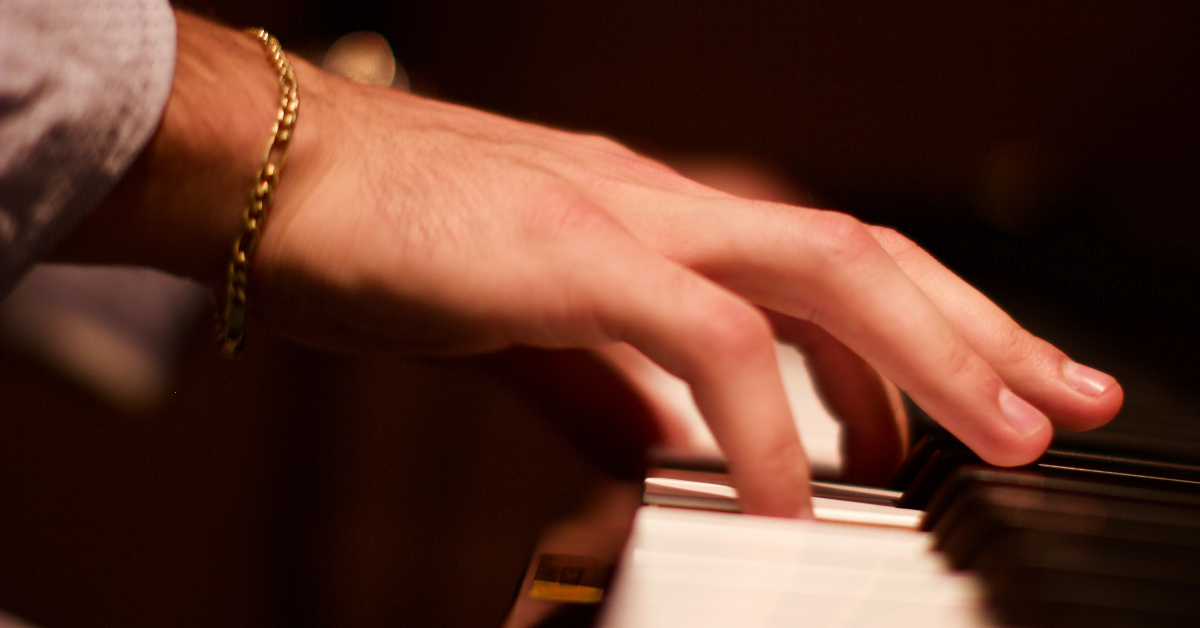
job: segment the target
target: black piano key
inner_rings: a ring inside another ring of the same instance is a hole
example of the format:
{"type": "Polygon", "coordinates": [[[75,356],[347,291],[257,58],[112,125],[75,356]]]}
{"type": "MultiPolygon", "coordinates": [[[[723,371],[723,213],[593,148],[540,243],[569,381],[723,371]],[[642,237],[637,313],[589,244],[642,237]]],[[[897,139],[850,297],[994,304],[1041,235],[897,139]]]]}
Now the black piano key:
{"type": "Polygon", "coordinates": [[[944,553],[948,563],[955,569],[962,570],[967,569],[974,559],[984,539],[990,538],[997,527],[1002,526],[1001,515],[990,512],[994,505],[975,497],[973,490],[968,490],[940,520],[938,525],[932,530],[934,534],[934,548],[944,553]]]}
{"type": "MultiPolygon", "coordinates": [[[[1111,484],[1200,494],[1200,465],[1162,462],[1133,457],[1094,454],[1051,448],[1034,464],[1021,468],[1039,472],[1047,476],[1091,480],[1111,484]]],[[[980,464],[981,460],[960,442],[947,434],[926,437],[910,464],[903,470],[905,477],[897,476],[898,483],[908,482],[898,503],[901,507],[930,510],[933,498],[959,466],[980,464]],[[915,472],[910,469],[920,464],[921,469],[915,472]]]]}
{"type": "Polygon", "coordinates": [[[1200,588],[1194,569],[1198,555],[1197,549],[1100,538],[1077,534],[1007,529],[977,558],[990,606],[1006,619],[1025,625],[1051,626],[1082,625],[1081,618],[1103,618],[1101,625],[1142,626],[1170,618],[1190,618],[1194,623],[1200,616],[1200,588]]]}
{"type": "Polygon", "coordinates": [[[1200,492],[1200,466],[1097,454],[1056,449],[1050,449],[1033,465],[1037,470],[1056,475],[1069,476],[1102,481],[1188,492],[1200,492]]]}
{"type": "MultiPolygon", "coordinates": [[[[1114,557],[1125,547],[1143,546],[1150,570],[1138,573],[1144,578],[1156,573],[1165,578],[1172,565],[1182,564],[1186,572],[1177,578],[1189,578],[1200,573],[1193,568],[1200,558],[1200,511],[1190,508],[1148,502],[1038,491],[1025,488],[977,483],[964,493],[957,504],[940,520],[934,530],[938,548],[944,551],[954,567],[986,572],[1010,556],[997,549],[1012,539],[1038,535],[1083,539],[1094,552],[1089,558],[1103,559],[1111,547],[1114,557]],[[1172,548],[1166,555],[1158,550],[1163,547],[1172,548]],[[1178,556],[1191,557],[1182,563],[1178,556]]],[[[1130,568],[1133,562],[1120,559],[1120,564],[1130,568]]]]}
{"type": "Polygon", "coordinates": [[[955,469],[963,465],[980,464],[981,460],[965,446],[956,442],[946,443],[932,451],[922,468],[915,476],[911,484],[898,501],[896,505],[903,508],[924,509],[934,494],[955,469]]]}
{"type": "Polygon", "coordinates": [[[972,570],[983,579],[990,609],[1006,622],[1024,626],[1200,626],[1200,466],[1189,460],[1156,461],[1138,456],[1138,451],[1123,451],[1124,455],[1052,449],[1032,465],[1017,469],[988,468],[948,434],[929,436],[896,479],[907,484],[900,505],[927,510],[921,527],[934,533],[935,545],[955,568],[972,570]]]}
{"type": "Polygon", "coordinates": [[[916,443],[894,475],[891,484],[892,490],[906,491],[912,484],[934,452],[948,445],[960,443],[957,439],[944,431],[925,435],[916,443]]]}
{"type": "Polygon", "coordinates": [[[1049,475],[1041,471],[1026,469],[1007,469],[974,465],[964,465],[954,471],[929,502],[921,527],[925,530],[932,530],[958,498],[965,488],[977,482],[1023,487],[1059,493],[1089,495],[1178,505],[1200,509],[1200,494],[1190,491],[1163,490],[1156,487],[1137,486],[1135,482],[1106,482],[1075,477],[1049,475]]]}
{"type": "MultiPolygon", "coordinates": [[[[973,569],[992,590],[1007,582],[1016,573],[1032,570],[1075,574],[1075,578],[1092,577],[1102,580],[1118,579],[1184,586],[1200,591],[1195,565],[1200,556],[1199,548],[1121,539],[1091,537],[1079,534],[1022,528],[1000,527],[973,558],[973,569]]],[[[1190,604],[1200,604],[1200,599],[1192,599],[1190,604]]]]}
{"type": "Polygon", "coordinates": [[[1116,457],[1146,459],[1160,462],[1193,465],[1200,464],[1200,422],[1194,417],[1177,416],[1172,430],[1165,433],[1157,430],[1138,430],[1138,419],[1162,418],[1158,417],[1122,417],[1102,429],[1082,432],[1056,432],[1053,445],[1055,449],[1116,457]],[[1117,432],[1110,428],[1121,428],[1117,432]]]}
{"type": "Polygon", "coordinates": [[[934,530],[944,545],[943,550],[956,568],[968,567],[983,580],[990,608],[1007,621],[1030,626],[1124,626],[1169,625],[1200,619],[1200,518],[1200,512],[1190,508],[1145,502],[1048,493],[1024,488],[979,484],[966,490],[934,530]],[[954,511],[961,511],[957,524],[947,531],[955,517],[954,511]]]}
{"type": "Polygon", "coordinates": [[[1121,578],[1112,578],[1047,569],[1025,568],[1016,571],[1003,583],[990,585],[987,595],[988,607],[1004,624],[1033,628],[1168,628],[1200,625],[1200,609],[1196,606],[1197,590],[1195,586],[1121,578]]]}

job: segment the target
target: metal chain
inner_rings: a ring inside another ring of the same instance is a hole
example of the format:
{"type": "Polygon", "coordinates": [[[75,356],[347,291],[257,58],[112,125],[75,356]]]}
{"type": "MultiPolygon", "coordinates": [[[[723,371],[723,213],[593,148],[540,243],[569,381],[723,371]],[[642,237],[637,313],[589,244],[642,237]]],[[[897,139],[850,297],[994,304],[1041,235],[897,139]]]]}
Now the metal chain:
{"type": "Polygon", "coordinates": [[[267,207],[272,199],[294,130],[299,102],[297,83],[293,69],[278,41],[263,29],[251,29],[246,32],[263,44],[270,62],[276,71],[280,88],[280,105],[263,160],[242,216],[243,221],[241,233],[233,244],[233,254],[228,269],[223,308],[218,308],[218,337],[222,353],[231,358],[239,354],[244,344],[245,323],[247,316],[247,296],[249,261],[260,236],[267,207]]]}

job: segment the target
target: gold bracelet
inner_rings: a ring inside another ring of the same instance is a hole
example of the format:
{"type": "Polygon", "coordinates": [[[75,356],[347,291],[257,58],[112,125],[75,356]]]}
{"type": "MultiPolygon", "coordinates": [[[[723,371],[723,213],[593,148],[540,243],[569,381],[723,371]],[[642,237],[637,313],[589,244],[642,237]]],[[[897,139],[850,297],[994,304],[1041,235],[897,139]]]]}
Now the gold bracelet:
{"type": "Polygon", "coordinates": [[[263,161],[242,216],[243,222],[241,233],[233,244],[233,256],[228,267],[224,306],[218,309],[218,337],[222,353],[231,358],[238,355],[244,344],[244,334],[247,315],[247,293],[249,261],[259,239],[266,210],[276,188],[296,122],[299,102],[297,82],[293,69],[278,41],[261,28],[245,31],[264,45],[270,62],[277,72],[281,95],[280,104],[263,161]]]}

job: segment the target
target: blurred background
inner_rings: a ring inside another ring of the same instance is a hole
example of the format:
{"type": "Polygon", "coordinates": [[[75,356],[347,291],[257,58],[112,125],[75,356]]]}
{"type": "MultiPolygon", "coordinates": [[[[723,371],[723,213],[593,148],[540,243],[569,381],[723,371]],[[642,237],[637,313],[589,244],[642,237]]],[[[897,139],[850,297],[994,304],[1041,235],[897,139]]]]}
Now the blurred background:
{"type": "MultiPolygon", "coordinates": [[[[1086,363],[1116,375],[1127,388],[1126,408],[1101,439],[1153,441],[1165,457],[1195,460],[1200,409],[1200,245],[1200,5],[1182,0],[1060,2],[657,1],[286,0],[189,0],[178,5],[235,26],[264,26],[297,53],[320,63],[331,44],[350,32],[371,31],[387,39],[413,91],[528,120],[611,136],[688,174],[748,194],[837,209],[903,231],[1006,308],[1021,323],[1086,363]]],[[[596,410],[511,376],[493,360],[441,361],[333,356],[290,346],[257,329],[245,359],[226,364],[210,345],[202,298],[189,295],[155,327],[167,347],[134,364],[135,384],[97,386],[31,347],[22,321],[47,317],[10,305],[0,374],[0,607],[46,626],[492,626],[501,622],[541,525],[572,510],[598,478],[634,473],[547,415],[596,410]]],[[[90,370],[93,380],[115,368],[104,359],[90,370]]]]}

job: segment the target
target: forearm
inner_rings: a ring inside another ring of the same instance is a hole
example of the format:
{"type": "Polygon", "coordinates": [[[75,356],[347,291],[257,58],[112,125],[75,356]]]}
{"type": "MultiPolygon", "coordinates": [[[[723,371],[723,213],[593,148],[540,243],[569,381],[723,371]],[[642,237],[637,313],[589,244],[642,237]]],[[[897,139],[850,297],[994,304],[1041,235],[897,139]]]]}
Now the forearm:
{"type": "Polygon", "coordinates": [[[58,260],[88,263],[113,263],[151,266],[211,284],[221,281],[240,224],[241,216],[263,154],[278,105],[278,82],[261,45],[246,35],[177,11],[178,41],[173,89],[156,134],[113,191],[52,255],[58,260]]]}

